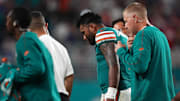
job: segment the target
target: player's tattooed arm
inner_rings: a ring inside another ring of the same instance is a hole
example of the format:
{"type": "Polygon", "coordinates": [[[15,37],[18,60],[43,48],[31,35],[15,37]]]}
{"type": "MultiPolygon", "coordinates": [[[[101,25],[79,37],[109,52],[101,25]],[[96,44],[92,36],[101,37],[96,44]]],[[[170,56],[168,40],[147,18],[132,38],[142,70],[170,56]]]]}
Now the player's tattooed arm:
{"type": "Polygon", "coordinates": [[[100,46],[100,49],[106,60],[108,64],[109,68],[109,86],[112,87],[116,88],[117,86],[118,76],[117,78],[118,74],[118,64],[116,56],[114,49],[115,47],[113,42],[108,42],[110,43],[105,43],[100,46]]]}

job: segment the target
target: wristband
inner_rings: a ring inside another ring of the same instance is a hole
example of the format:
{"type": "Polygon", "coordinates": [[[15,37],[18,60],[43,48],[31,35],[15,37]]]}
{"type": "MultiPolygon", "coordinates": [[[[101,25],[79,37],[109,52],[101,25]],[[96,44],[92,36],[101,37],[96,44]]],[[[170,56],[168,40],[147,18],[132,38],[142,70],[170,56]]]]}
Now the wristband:
{"type": "Polygon", "coordinates": [[[118,88],[108,87],[108,90],[105,94],[105,99],[116,99],[117,89],[118,88]]]}

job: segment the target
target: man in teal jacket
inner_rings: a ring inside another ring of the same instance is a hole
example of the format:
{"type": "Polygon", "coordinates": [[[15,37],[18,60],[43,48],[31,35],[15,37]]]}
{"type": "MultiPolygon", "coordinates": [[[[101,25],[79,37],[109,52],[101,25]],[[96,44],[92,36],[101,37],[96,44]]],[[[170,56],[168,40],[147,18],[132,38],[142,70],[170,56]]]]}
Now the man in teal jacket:
{"type": "Polygon", "coordinates": [[[58,94],[54,79],[53,66],[52,60],[50,55],[48,51],[38,38],[36,34],[32,32],[28,32],[28,30],[27,29],[31,22],[31,17],[30,13],[27,9],[23,8],[15,8],[9,12],[7,16],[7,20],[6,24],[8,31],[12,32],[17,40],[18,40],[16,44],[17,60],[17,65],[18,69],[15,73],[14,80],[14,86],[18,87],[20,91],[22,99],[22,101],[60,101],[60,98],[58,94]]]}
{"type": "Polygon", "coordinates": [[[119,55],[121,61],[127,65],[133,71],[134,79],[132,82],[132,101],[171,101],[174,97],[175,96],[172,72],[171,54],[168,42],[163,32],[162,32],[157,28],[149,24],[149,22],[147,16],[147,12],[146,8],[143,4],[135,2],[131,4],[124,10],[123,15],[125,21],[125,25],[129,31],[136,35],[133,44],[131,48],[130,53],[127,52],[124,45],[119,41],[117,46],[116,47],[117,54],[119,55]]]}

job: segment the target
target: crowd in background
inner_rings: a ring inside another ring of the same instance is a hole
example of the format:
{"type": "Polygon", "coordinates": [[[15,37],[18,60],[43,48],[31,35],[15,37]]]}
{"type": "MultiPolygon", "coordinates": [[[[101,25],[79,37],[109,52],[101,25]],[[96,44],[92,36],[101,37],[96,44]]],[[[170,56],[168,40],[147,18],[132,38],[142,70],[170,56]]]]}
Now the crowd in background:
{"type": "MultiPolygon", "coordinates": [[[[86,44],[88,42],[81,40],[83,39],[81,33],[77,30],[76,23],[77,20],[81,11],[88,8],[102,16],[103,21],[106,26],[111,26],[112,21],[122,17],[122,11],[128,4],[134,0],[0,0],[0,58],[4,57],[8,57],[9,62],[13,63],[17,62],[15,60],[16,56],[15,49],[15,40],[7,33],[5,25],[6,17],[7,12],[12,8],[19,6],[26,7],[32,10],[38,10],[42,11],[49,25],[50,34],[56,39],[66,46],[70,55],[75,72],[75,79],[82,80],[96,80],[96,67],[95,48],[86,44]]],[[[172,52],[172,56],[173,68],[180,68],[180,22],[180,0],[137,0],[135,1],[144,2],[148,9],[148,13],[151,23],[161,29],[166,35],[170,44],[172,52]]]]}

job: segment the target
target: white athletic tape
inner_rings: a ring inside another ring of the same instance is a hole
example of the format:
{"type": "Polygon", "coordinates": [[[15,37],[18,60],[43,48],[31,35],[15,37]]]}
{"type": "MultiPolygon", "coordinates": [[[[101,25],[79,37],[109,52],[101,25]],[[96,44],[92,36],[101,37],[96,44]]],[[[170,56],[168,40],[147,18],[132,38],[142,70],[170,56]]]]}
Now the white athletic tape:
{"type": "Polygon", "coordinates": [[[108,87],[108,90],[105,94],[105,99],[116,99],[117,89],[118,88],[108,87]]]}

